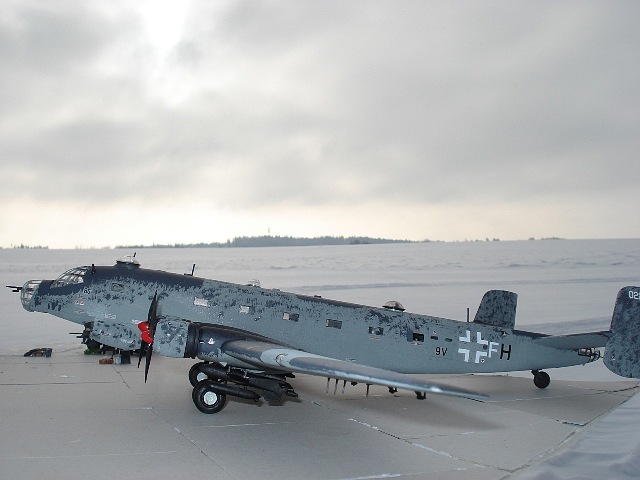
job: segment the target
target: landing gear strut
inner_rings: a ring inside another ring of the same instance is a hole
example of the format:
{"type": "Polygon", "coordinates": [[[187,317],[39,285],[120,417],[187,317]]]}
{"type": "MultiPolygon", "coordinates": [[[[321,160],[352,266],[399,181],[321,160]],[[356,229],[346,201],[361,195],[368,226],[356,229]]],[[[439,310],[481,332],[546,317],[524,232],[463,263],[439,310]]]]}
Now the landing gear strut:
{"type": "Polygon", "coordinates": [[[202,413],[211,414],[219,412],[225,405],[227,396],[234,396],[249,400],[257,401],[262,397],[269,402],[280,402],[283,396],[296,398],[298,395],[286,380],[292,374],[272,373],[258,373],[251,371],[208,362],[199,362],[192,366],[189,372],[189,379],[193,387],[192,398],[195,405],[202,413]]]}
{"type": "Polygon", "coordinates": [[[541,370],[532,370],[531,372],[534,377],[533,381],[536,386],[541,389],[544,389],[549,386],[550,382],[550,376],[545,372],[541,370]]]}

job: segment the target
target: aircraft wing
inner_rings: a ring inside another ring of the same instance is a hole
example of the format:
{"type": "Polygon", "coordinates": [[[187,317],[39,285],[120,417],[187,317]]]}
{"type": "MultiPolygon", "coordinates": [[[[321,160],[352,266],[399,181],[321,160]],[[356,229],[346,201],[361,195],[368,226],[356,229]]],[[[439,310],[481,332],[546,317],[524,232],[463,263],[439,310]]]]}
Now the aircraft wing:
{"type": "Polygon", "coordinates": [[[561,349],[577,350],[583,348],[594,348],[605,347],[609,338],[610,332],[608,331],[603,331],[599,332],[570,334],[568,335],[548,336],[544,336],[533,339],[533,343],[543,346],[561,349]]]}
{"type": "Polygon", "coordinates": [[[485,395],[470,391],[437,383],[417,377],[368,366],[318,355],[268,342],[251,340],[229,340],[222,347],[224,353],[248,363],[265,368],[274,368],[287,371],[302,373],[355,382],[380,385],[411,390],[418,392],[433,393],[456,396],[479,400],[487,398],[485,395]]]}

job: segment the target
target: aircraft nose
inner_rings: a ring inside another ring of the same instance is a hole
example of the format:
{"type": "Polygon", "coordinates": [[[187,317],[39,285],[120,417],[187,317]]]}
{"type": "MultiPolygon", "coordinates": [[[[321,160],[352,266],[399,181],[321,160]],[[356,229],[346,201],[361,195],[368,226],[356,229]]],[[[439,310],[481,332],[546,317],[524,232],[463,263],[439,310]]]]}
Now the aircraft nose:
{"type": "Polygon", "coordinates": [[[21,301],[24,309],[28,311],[33,311],[31,304],[32,298],[36,293],[40,284],[42,283],[42,280],[28,280],[23,286],[21,292],[21,301]]]}

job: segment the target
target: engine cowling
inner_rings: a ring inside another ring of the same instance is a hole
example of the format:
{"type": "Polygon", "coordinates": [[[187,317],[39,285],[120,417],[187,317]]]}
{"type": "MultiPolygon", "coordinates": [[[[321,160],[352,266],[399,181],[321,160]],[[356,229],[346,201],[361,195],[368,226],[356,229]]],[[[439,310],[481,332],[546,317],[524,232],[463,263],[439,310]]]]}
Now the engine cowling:
{"type": "Polygon", "coordinates": [[[272,343],[278,343],[263,336],[228,326],[193,322],[182,319],[165,317],[157,322],[153,345],[154,351],[163,355],[176,358],[200,358],[204,360],[222,362],[229,361],[230,357],[224,354],[221,347],[227,342],[233,340],[247,340],[266,341],[272,343]]]}
{"type": "Polygon", "coordinates": [[[197,327],[192,323],[182,319],[162,319],[157,323],[154,339],[154,350],[162,355],[177,358],[194,358],[197,354],[197,327]]]}
{"type": "Polygon", "coordinates": [[[140,342],[139,333],[135,326],[132,327],[119,323],[99,320],[94,322],[93,327],[89,336],[93,340],[105,345],[124,350],[135,350],[140,348],[140,342]]]}
{"type": "Polygon", "coordinates": [[[227,341],[247,337],[247,333],[230,327],[192,322],[182,319],[166,317],[158,321],[154,337],[154,350],[163,355],[176,358],[194,358],[199,357],[211,360],[223,360],[224,355],[220,347],[227,341]]]}

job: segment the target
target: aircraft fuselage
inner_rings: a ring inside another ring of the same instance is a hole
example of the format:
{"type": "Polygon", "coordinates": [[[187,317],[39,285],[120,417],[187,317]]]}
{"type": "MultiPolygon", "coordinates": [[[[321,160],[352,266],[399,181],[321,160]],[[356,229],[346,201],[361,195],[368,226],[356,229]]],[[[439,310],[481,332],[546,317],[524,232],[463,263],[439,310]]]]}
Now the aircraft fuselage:
{"type": "MultiPolygon", "coordinates": [[[[31,291],[23,290],[22,301],[27,310],[52,314],[80,324],[93,323],[94,337],[102,343],[128,350],[140,349],[139,331],[135,325],[146,320],[150,304],[157,291],[159,315],[181,318],[189,321],[227,326],[251,332],[311,353],[371,366],[412,374],[488,372],[534,370],[588,363],[591,359],[574,350],[552,348],[532,344],[533,340],[544,335],[477,323],[452,320],[391,309],[366,306],[252,286],[236,284],[123,265],[81,267],[71,270],[54,281],[33,282],[31,291]]],[[[205,349],[198,356],[204,360],[214,360],[213,351],[210,358],[205,349]]],[[[235,360],[214,357],[217,362],[235,360]]]]}

